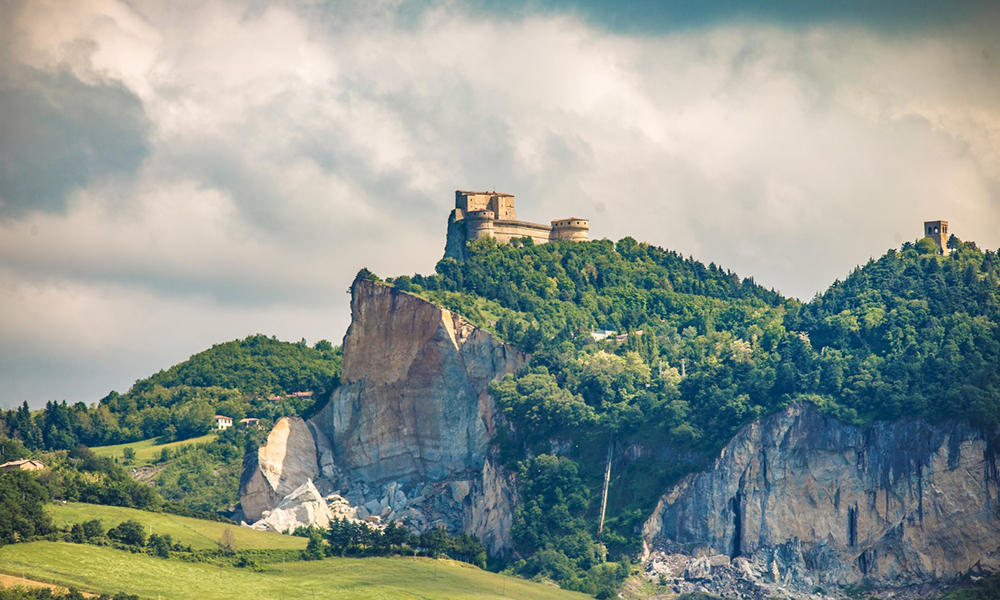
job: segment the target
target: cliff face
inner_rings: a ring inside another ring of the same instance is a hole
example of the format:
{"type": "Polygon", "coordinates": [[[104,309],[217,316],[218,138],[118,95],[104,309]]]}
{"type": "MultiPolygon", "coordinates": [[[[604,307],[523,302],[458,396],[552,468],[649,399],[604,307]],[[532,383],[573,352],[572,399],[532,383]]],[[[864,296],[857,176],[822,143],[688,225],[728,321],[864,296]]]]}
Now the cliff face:
{"type": "MultiPolygon", "coordinates": [[[[242,508],[248,520],[258,520],[311,479],[327,501],[348,502],[359,519],[402,520],[417,530],[440,525],[476,534],[494,555],[510,547],[509,530],[517,497],[513,476],[490,462],[489,440],[494,431],[494,405],[487,391],[488,383],[526,363],[530,356],[499,342],[451,312],[419,298],[367,280],[357,280],[352,291],[352,323],[345,336],[341,387],[334,392],[329,403],[307,422],[297,418],[281,419],[257,454],[246,461],[241,486],[242,508]]],[[[284,514],[315,514],[298,508],[296,497],[284,502],[284,514]]]]}
{"type": "Polygon", "coordinates": [[[255,455],[249,455],[245,461],[241,484],[241,507],[246,518],[251,521],[259,520],[265,511],[275,508],[283,498],[309,480],[316,480],[320,474],[320,454],[330,455],[329,445],[325,438],[315,427],[298,418],[284,418],[279,420],[269,434],[266,442],[255,455]]]}
{"type": "Polygon", "coordinates": [[[671,555],[684,554],[706,557],[700,562],[676,562],[691,579],[709,579],[713,566],[733,570],[740,578],[802,590],[825,584],[848,584],[864,579],[879,585],[898,586],[949,578],[980,569],[995,571],[1000,567],[1000,520],[996,455],[978,432],[961,423],[939,428],[920,422],[879,423],[867,428],[850,427],[820,413],[811,405],[794,405],[783,412],[748,425],[734,437],[708,471],[687,476],[664,495],[642,530],[647,557],[659,558],[665,565],[671,555]]]}
{"type": "Polygon", "coordinates": [[[493,430],[493,402],[486,390],[488,383],[528,361],[528,355],[493,339],[490,334],[474,327],[458,315],[411,295],[361,279],[353,286],[352,323],[345,338],[341,387],[334,394],[329,404],[312,419],[331,439],[336,467],[358,479],[376,483],[438,480],[468,469],[481,470],[493,430]]]}

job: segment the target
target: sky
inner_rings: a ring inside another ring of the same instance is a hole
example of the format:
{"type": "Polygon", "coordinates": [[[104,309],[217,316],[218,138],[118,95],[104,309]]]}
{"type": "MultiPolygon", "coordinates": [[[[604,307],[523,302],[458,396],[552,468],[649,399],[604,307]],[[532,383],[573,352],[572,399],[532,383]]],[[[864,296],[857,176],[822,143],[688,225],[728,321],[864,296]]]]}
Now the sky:
{"type": "Polygon", "coordinates": [[[519,218],[537,222],[572,216],[590,218],[592,239],[631,236],[734,271],[805,301],[867,260],[919,237],[923,220],[946,219],[954,235],[993,250],[1000,242],[1000,2],[689,2],[348,0],[335,2],[49,0],[0,0],[0,408],[58,400],[91,402],[218,343],[260,333],[291,341],[341,340],[349,321],[348,285],[362,266],[384,276],[432,272],[443,252],[446,222],[457,188],[514,193],[519,218]]]}

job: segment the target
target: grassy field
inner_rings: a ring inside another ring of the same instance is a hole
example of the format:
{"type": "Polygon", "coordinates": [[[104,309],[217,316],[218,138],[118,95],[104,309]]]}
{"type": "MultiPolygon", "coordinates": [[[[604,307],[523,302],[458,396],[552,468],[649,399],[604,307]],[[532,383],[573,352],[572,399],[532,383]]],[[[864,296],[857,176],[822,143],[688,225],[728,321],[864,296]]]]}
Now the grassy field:
{"type": "Polygon", "coordinates": [[[268,565],[262,572],[175,560],[165,560],[103,547],[83,546],[61,542],[33,542],[0,547],[0,572],[75,587],[84,591],[125,592],[162,600],[219,600],[237,598],[261,600],[326,599],[349,600],[481,600],[502,598],[532,600],[584,600],[591,597],[550,586],[490,573],[460,562],[419,558],[372,558],[364,559],[330,558],[319,561],[268,565]]]}
{"type": "Polygon", "coordinates": [[[156,444],[156,438],[131,443],[94,447],[90,449],[99,456],[123,459],[124,448],[131,447],[136,451],[135,465],[148,464],[158,457],[162,450],[166,448],[173,450],[179,447],[189,445],[209,442],[215,437],[216,433],[210,433],[203,436],[165,444],[156,444]]]}
{"type": "Polygon", "coordinates": [[[46,509],[52,517],[55,525],[61,527],[99,518],[106,529],[128,519],[136,520],[155,533],[171,535],[174,541],[190,546],[194,549],[206,549],[217,548],[224,531],[228,528],[233,532],[235,549],[305,549],[307,539],[268,532],[257,531],[244,527],[163,513],[154,513],[135,509],[77,503],[69,503],[65,505],[48,505],[46,509]]]}

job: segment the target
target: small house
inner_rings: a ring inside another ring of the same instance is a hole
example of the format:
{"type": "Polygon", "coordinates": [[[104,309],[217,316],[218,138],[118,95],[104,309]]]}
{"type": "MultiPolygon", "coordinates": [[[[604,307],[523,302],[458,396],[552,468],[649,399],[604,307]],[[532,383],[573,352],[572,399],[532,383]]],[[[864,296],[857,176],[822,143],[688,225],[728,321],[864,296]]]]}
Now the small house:
{"type": "Polygon", "coordinates": [[[41,461],[30,459],[21,459],[0,464],[0,472],[5,472],[15,470],[22,470],[31,471],[42,470],[46,467],[41,461]]]}
{"type": "Polygon", "coordinates": [[[258,418],[244,418],[239,421],[240,425],[245,429],[249,429],[253,428],[256,429],[260,429],[259,420],[258,418]]]}
{"type": "Polygon", "coordinates": [[[600,341],[617,334],[617,332],[612,330],[597,330],[591,332],[592,338],[596,341],[600,341]]]}
{"type": "Polygon", "coordinates": [[[214,419],[215,425],[218,430],[225,430],[229,428],[233,425],[233,418],[221,415],[215,415],[214,419]]]}

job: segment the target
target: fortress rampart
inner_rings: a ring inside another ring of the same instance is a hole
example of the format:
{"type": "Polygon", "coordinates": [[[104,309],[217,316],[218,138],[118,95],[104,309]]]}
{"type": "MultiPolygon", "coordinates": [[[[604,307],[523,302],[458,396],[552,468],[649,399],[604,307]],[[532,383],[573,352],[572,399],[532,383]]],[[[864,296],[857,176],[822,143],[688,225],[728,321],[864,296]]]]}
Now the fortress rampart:
{"type": "Polygon", "coordinates": [[[575,217],[550,221],[549,225],[517,220],[513,195],[494,192],[480,192],[457,190],[455,207],[449,218],[448,239],[445,255],[458,258],[464,255],[464,246],[467,241],[484,237],[492,237],[502,244],[516,238],[530,237],[537,245],[555,240],[578,241],[588,241],[589,220],[575,217]]]}

